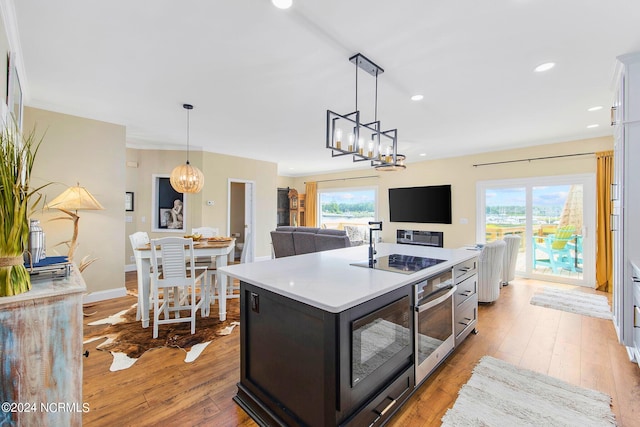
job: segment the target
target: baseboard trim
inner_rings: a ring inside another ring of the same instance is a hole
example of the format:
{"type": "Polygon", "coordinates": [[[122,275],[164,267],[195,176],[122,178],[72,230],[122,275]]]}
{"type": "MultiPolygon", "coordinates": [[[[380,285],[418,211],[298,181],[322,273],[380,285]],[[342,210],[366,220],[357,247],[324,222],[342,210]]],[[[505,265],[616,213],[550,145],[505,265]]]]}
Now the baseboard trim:
{"type": "Polygon", "coordinates": [[[122,297],[127,295],[125,286],[124,287],[94,292],[85,295],[83,299],[83,304],[92,303],[111,299],[116,298],[122,297]]]}
{"type": "Polygon", "coordinates": [[[136,264],[126,264],[125,267],[124,271],[127,272],[132,272],[137,270],[136,264]]]}

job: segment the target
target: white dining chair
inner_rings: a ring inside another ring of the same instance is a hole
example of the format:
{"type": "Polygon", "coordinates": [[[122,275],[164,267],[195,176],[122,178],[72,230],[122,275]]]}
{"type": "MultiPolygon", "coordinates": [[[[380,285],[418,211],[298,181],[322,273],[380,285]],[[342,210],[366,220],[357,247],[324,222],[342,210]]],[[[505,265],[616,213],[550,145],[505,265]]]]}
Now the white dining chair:
{"type": "MultiPolygon", "coordinates": [[[[135,256],[135,253],[136,249],[144,246],[150,243],[149,235],[145,232],[136,232],[128,236],[135,256]]],[[[136,269],[138,280],[141,280],[141,277],[146,273],[142,271],[142,265],[141,261],[139,257],[136,256],[134,257],[136,265],[136,269]]],[[[141,320],[141,306],[140,301],[137,305],[136,320],[141,320]]],[[[138,292],[138,297],[139,299],[143,296],[139,289],[138,292]]]]}
{"type": "MultiPolygon", "coordinates": [[[[251,233],[247,233],[245,236],[244,242],[241,253],[240,258],[240,263],[246,263],[248,259],[248,253],[250,249],[250,243],[251,233]]],[[[239,281],[237,285],[235,280],[233,280],[232,284],[227,287],[226,297],[227,299],[236,298],[240,298],[239,290],[240,291],[239,281]],[[239,293],[235,293],[236,290],[239,293]]]]}
{"type": "Polygon", "coordinates": [[[186,259],[194,260],[193,240],[179,237],[168,237],[151,240],[151,260],[153,271],[151,278],[151,284],[153,299],[153,338],[157,338],[159,324],[186,322],[191,322],[191,333],[195,334],[196,316],[197,310],[201,309],[202,317],[207,317],[209,313],[209,286],[206,267],[196,267],[193,263],[185,264],[186,259]],[[181,317],[180,310],[187,311],[191,314],[187,317],[181,317]],[[200,285],[200,298],[196,291],[198,281],[200,285]],[[162,303],[160,303],[160,295],[162,291],[162,303]],[[175,314],[173,319],[171,313],[175,314]]]}
{"type": "MultiPolygon", "coordinates": [[[[216,278],[216,261],[215,257],[204,257],[196,257],[195,264],[198,267],[207,267],[207,272],[209,277],[210,297],[209,303],[213,304],[217,296],[215,292],[216,278]]],[[[200,227],[192,228],[192,234],[198,234],[204,238],[209,238],[218,236],[219,231],[218,228],[204,226],[200,227]]]]}

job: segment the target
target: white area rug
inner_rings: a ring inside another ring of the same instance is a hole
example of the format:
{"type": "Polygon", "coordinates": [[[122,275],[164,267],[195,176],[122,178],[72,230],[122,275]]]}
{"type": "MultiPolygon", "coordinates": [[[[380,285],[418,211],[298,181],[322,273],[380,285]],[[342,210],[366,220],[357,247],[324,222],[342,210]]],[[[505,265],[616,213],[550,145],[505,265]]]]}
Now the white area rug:
{"type": "Polygon", "coordinates": [[[589,294],[575,290],[566,290],[555,288],[545,287],[542,292],[534,294],[530,301],[530,304],[556,309],[589,316],[607,319],[612,319],[612,314],[609,305],[607,297],[601,295],[589,294]]]}
{"type": "Polygon", "coordinates": [[[519,426],[574,426],[578,427],[615,426],[615,419],[610,407],[611,397],[603,393],[574,386],[558,379],[517,367],[501,360],[486,355],[475,368],[470,379],[461,389],[454,405],[442,418],[442,426],[447,427],[482,426],[510,427],[519,426]]]}

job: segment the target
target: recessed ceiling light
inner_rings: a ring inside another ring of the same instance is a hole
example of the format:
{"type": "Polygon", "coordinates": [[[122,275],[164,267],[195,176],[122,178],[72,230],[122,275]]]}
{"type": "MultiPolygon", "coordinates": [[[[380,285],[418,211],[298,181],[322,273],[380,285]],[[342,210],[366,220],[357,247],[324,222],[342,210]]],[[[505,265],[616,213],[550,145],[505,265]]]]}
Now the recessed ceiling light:
{"type": "Polygon", "coordinates": [[[549,70],[555,66],[555,63],[551,62],[547,62],[549,63],[544,63],[538,66],[533,70],[536,72],[542,72],[547,71],[549,70]]]}
{"type": "Polygon", "coordinates": [[[287,9],[291,7],[292,5],[292,0],[272,0],[273,5],[281,9],[287,9]]]}
{"type": "Polygon", "coordinates": [[[424,97],[424,96],[420,94],[416,94],[416,95],[411,96],[411,100],[414,101],[419,101],[423,99],[424,97]]]}
{"type": "Polygon", "coordinates": [[[595,107],[588,108],[587,112],[588,111],[591,112],[600,110],[604,107],[600,106],[593,106],[595,107]]]}
{"type": "Polygon", "coordinates": [[[588,125],[587,128],[594,128],[599,127],[599,124],[590,124],[592,125],[588,125]]]}
{"type": "Polygon", "coordinates": [[[428,154],[425,153],[420,153],[419,156],[424,157],[428,154]]]}

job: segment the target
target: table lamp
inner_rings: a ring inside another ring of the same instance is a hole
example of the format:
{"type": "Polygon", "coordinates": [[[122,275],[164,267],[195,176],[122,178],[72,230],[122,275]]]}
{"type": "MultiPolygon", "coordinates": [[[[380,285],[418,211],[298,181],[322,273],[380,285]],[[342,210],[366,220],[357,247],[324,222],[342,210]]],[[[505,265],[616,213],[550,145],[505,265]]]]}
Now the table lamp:
{"type": "Polygon", "coordinates": [[[59,219],[69,219],[73,220],[74,226],[74,230],[72,238],[69,244],[68,261],[72,261],[77,244],[79,215],[77,213],[78,210],[103,210],[104,208],[88,191],[85,187],[81,187],[78,182],[78,185],[70,187],[49,203],[47,204],[47,208],[55,208],[67,214],[71,218],[56,218],[59,219]]]}

